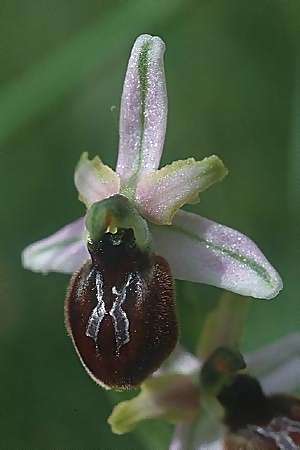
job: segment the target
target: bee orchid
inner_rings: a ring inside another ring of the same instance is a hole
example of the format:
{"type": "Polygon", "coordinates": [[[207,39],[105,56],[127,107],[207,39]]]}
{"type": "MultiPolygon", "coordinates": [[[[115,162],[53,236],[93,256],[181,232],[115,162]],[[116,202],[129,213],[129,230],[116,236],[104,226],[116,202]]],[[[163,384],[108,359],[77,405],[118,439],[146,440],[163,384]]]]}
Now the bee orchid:
{"type": "Polygon", "coordinates": [[[300,365],[299,361],[300,337],[299,333],[294,333],[247,355],[245,359],[235,350],[220,346],[205,360],[196,357],[178,345],[171,357],[163,364],[162,368],[144,382],[138,395],[115,406],[108,420],[113,432],[120,435],[132,431],[143,421],[153,419],[160,419],[176,425],[169,450],[238,450],[242,449],[269,450],[299,449],[300,437],[300,399],[293,394],[299,390],[300,365]]]}
{"type": "MultiPolygon", "coordinates": [[[[202,410],[198,409],[197,419],[186,421],[187,411],[181,413],[181,421],[178,422],[169,450],[199,450],[203,449],[212,450],[239,450],[243,449],[264,450],[295,450],[299,448],[300,440],[300,398],[294,393],[299,391],[299,377],[300,373],[299,352],[300,337],[299,333],[293,333],[246,356],[247,368],[251,374],[243,372],[231,373],[229,377],[224,378],[224,371],[228,366],[228,361],[224,361],[224,350],[217,349],[201,368],[203,380],[204,371],[209,368],[209,381],[223,377],[223,384],[219,384],[216,397],[219,408],[208,410],[204,408],[213,404],[208,402],[202,410]],[[216,411],[222,413],[214,417],[216,411]],[[216,360],[213,368],[213,359],[216,360]]],[[[170,406],[170,401],[160,413],[162,417],[168,417],[170,406]]],[[[205,387],[202,382],[202,391],[199,395],[205,398],[205,387]]],[[[191,413],[191,405],[188,408],[191,413]]]]}
{"type": "Polygon", "coordinates": [[[164,142],[167,119],[167,95],[163,59],[165,46],[161,38],[144,35],[138,37],[131,52],[124,84],[120,110],[119,149],[115,172],[97,157],[90,159],[84,152],[75,170],[75,183],[80,199],[87,208],[86,216],[66,226],[51,236],[29,246],[23,251],[22,258],[24,267],[33,271],[45,273],[52,272],[73,273],[66,302],[66,324],[77,352],[88,373],[98,382],[106,387],[125,389],[138,385],[161,364],[174,348],[177,340],[177,324],[174,301],[173,278],[209,284],[247,296],[270,299],[276,296],[282,287],[280,276],[252,241],[239,232],[194,214],[182,211],[181,206],[198,201],[200,193],[225,177],[227,171],[219,157],[214,155],[197,162],[194,158],[177,161],[159,169],[164,142]]]}

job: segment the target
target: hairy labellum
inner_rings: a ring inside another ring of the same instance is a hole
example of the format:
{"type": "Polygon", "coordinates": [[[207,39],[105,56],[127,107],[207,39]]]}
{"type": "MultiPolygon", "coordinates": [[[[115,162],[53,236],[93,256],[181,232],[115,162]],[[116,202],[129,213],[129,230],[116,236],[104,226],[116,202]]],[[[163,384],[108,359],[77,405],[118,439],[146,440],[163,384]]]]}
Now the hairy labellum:
{"type": "Polygon", "coordinates": [[[120,390],[135,387],[159,367],[172,351],[177,341],[178,332],[175,308],[173,280],[167,262],[161,257],[149,252],[143,252],[137,247],[132,229],[121,229],[116,234],[105,233],[101,240],[89,242],[88,247],[91,257],[72,278],[66,299],[65,310],[66,325],[80,359],[87,371],[95,381],[106,387],[120,390]]]}
{"type": "Polygon", "coordinates": [[[300,400],[294,397],[277,394],[269,397],[265,395],[258,381],[250,375],[240,374],[236,376],[231,385],[225,386],[219,394],[218,398],[225,410],[225,422],[228,428],[229,432],[225,440],[223,448],[227,450],[294,450],[299,449],[300,441],[300,400]]]}

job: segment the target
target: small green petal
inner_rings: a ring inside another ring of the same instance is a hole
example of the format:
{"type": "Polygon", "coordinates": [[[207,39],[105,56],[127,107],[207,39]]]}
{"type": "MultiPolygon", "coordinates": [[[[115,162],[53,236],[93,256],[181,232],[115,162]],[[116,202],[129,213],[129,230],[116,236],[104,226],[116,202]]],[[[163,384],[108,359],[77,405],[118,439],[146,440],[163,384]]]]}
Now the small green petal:
{"type": "Polygon", "coordinates": [[[103,164],[99,157],[97,156],[90,160],[87,152],[82,154],[75,170],[74,181],[79,194],[79,199],[88,207],[94,203],[118,193],[120,188],[120,180],[118,175],[108,166],[103,164]]]}
{"type": "Polygon", "coordinates": [[[178,209],[187,203],[194,203],[198,201],[199,193],[205,190],[215,183],[223,179],[228,172],[222,161],[217,156],[213,155],[200,161],[196,161],[192,158],[176,161],[171,164],[166,166],[161,169],[146,175],[139,181],[136,192],[136,202],[139,209],[144,216],[152,222],[161,225],[169,225],[178,209]]]}
{"type": "Polygon", "coordinates": [[[141,390],[139,394],[131,400],[122,402],[117,405],[108,419],[108,423],[111,425],[112,431],[116,434],[123,434],[132,431],[140,421],[156,418],[162,418],[172,423],[181,421],[192,420],[195,416],[199,408],[199,392],[191,377],[183,375],[171,374],[173,375],[165,375],[151,378],[141,385],[141,390]]]}

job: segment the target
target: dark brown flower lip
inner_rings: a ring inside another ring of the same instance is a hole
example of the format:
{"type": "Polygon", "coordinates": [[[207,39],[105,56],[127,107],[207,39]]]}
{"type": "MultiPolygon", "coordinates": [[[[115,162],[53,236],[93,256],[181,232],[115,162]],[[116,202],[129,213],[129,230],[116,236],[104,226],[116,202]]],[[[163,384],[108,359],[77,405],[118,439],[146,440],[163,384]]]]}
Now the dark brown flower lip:
{"type": "Polygon", "coordinates": [[[161,365],[175,347],[178,336],[178,328],[175,304],[175,293],[173,280],[168,263],[161,256],[138,249],[131,229],[125,229],[116,234],[106,233],[101,240],[88,243],[91,259],[72,277],[66,300],[65,314],[67,328],[83,365],[91,377],[101,385],[118,390],[130,389],[139,385],[161,365]]]}
{"type": "Polygon", "coordinates": [[[224,421],[228,428],[228,435],[226,439],[226,449],[248,448],[260,450],[266,449],[271,450],[295,450],[299,448],[300,444],[300,399],[292,396],[278,394],[270,396],[266,396],[263,391],[258,380],[246,374],[237,374],[230,385],[224,386],[218,397],[225,411],[224,421]],[[243,446],[248,442],[248,447],[243,446]]]}
{"type": "Polygon", "coordinates": [[[300,422],[292,420],[289,417],[279,416],[273,418],[267,426],[263,427],[251,425],[247,426],[249,430],[268,440],[273,442],[276,449],[283,450],[294,450],[299,449],[300,441],[300,422]]]}

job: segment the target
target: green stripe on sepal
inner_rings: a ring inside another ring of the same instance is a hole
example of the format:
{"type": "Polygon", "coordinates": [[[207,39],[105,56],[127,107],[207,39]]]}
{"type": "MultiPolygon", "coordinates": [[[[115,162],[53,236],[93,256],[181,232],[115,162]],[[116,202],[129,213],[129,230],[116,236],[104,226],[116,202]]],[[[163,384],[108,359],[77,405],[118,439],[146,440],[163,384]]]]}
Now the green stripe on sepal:
{"type": "Polygon", "coordinates": [[[201,238],[195,233],[193,233],[177,225],[173,225],[175,229],[188,236],[198,242],[205,244],[206,247],[224,255],[228,256],[243,264],[247,266],[252,270],[268,284],[272,285],[272,278],[268,272],[267,269],[262,266],[254,260],[240,253],[234,251],[224,245],[219,245],[207,240],[201,238]]]}
{"type": "Polygon", "coordinates": [[[142,174],[158,168],[163,147],[167,117],[167,99],[163,60],[165,46],[161,38],[144,34],[137,38],[133,47],[128,64],[122,96],[120,115],[120,129],[119,152],[117,166],[117,172],[121,178],[121,192],[124,193],[135,189],[137,183],[142,174]]]}
{"type": "Polygon", "coordinates": [[[210,284],[242,295],[256,298],[267,299],[274,298],[282,288],[282,281],[279,275],[253,241],[240,232],[197,215],[179,210],[174,218],[171,226],[150,226],[153,237],[154,246],[169,263],[175,278],[210,284]]]}
{"type": "Polygon", "coordinates": [[[138,69],[140,86],[141,96],[141,116],[142,128],[144,128],[145,116],[145,102],[147,94],[148,86],[148,77],[149,55],[150,43],[148,40],[142,47],[138,62],[138,69]]]}

